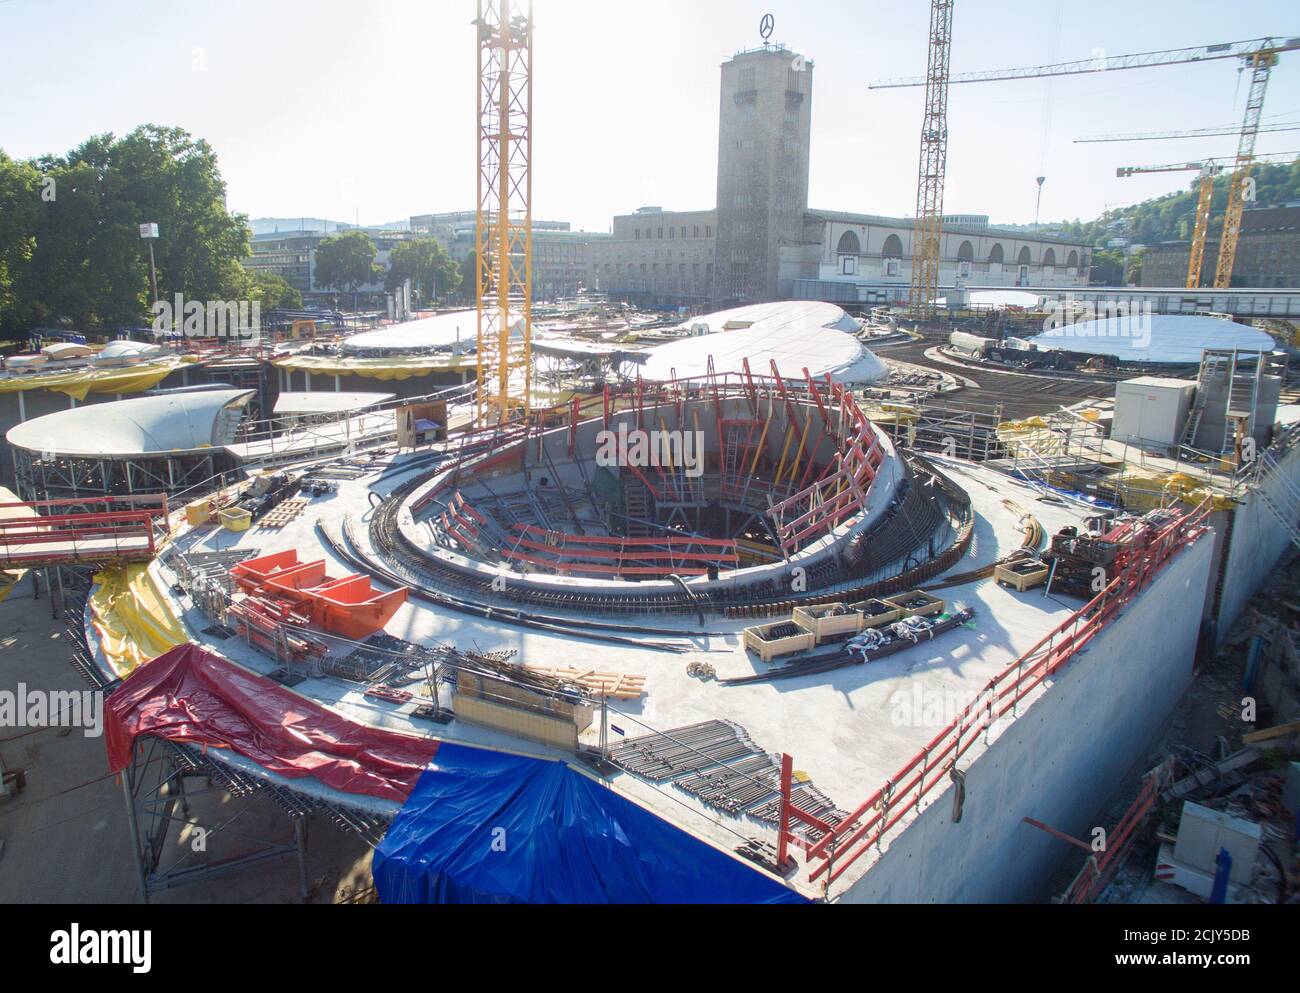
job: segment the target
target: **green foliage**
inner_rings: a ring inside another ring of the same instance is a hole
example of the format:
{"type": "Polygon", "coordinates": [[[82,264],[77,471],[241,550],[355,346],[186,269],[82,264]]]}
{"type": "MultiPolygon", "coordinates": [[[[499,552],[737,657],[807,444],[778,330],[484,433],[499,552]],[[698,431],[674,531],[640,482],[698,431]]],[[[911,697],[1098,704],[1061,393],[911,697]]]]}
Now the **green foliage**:
{"type": "Polygon", "coordinates": [[[0,150],[0,331],[8,324],[17,325],[17,282],[29,264],[35,247],[35,230],[40,200],[41,176],[30,163],[16,162],[0,150]]]}
{"type": "Polygon", "coordinates": [[[411,280],[420,300],[428,302],[450,295],[462,285],[462,274],[460,269],[437,241],[430,239],[418,239],[398,244],[391,253],[391,261],[386,283],[387,292],[393,292],[407,279],[411,280]]]}
{"type": "Polygon", "coordinates": [[[471,252],[459,266],[460,282],[459,298],[462,302],[477,303],[478,257],[476,252],[471,252]]]}
{"type": "MultiPolygon", "coordinates": [[[[1150,245],[1168,241],[1190,241],[1199,198],[1200,178],[1190,181],[1187,191],[1168,195],[1119,209],[1098,220],[1082,223],[1078,220],[1045,226],[1043,231],[1059,233],[1097,245],[1103,245],[1115,238],[1125,238],[1132,244],[1150,245]]],[[[1277,207],[1300,198],[1300,160],[1291,163],[1258,165],[1254,171],[1256,200],[1247,206],[1277,207]]],[[[1217,238],[1221,232],[1232,176],[1225,173],[1216,179],[1210,237],[1217,238]]]]}
{"type": "Polygon", "coordinates": [[[315,281],[321,286],[355,294],[361,287],[376,281],[380,275],[380,270],[375,264],[376,250],[373,240],[363,232],[354,231],[331,237],[322,240],[316,250],[316,260],[315,281]]]}
{"type": "Polygon", "coordinates": [[[193,300],[238,299],[243,280],[237,263],[251,253],[251,234],[245,217],[226,212],[225,188],[212,147],[179,129],[145,125],[118,139],[110,134],[93,137],[63,156],[47,155],[28,163],[0,162],[0,309],[0,327],[12,332],[40,324],[66,323],[77,329],[112,328],[146,323],[150,300],[148,243],[139,238],[139,224],[158,223],[161,237],[154,242],[160,296],[180,293],[193,300]],[[23,244],[24,265],[15,273],[10,242],[23,244]],[[7,202],[16,188],[25,204],[7,202]],[[25,173],[26,179],[14,179],[15,171],[25,173]]]}
{"type": "Polygon", "coordinates": [[[302,308],[303,300],[301,292],[292,286],[282,277],[274,273],[256,272],[248,275],[250,285],[246,295],[240,298],[259,301],[263,311],[274,310],[297,310],[302,308]]]}

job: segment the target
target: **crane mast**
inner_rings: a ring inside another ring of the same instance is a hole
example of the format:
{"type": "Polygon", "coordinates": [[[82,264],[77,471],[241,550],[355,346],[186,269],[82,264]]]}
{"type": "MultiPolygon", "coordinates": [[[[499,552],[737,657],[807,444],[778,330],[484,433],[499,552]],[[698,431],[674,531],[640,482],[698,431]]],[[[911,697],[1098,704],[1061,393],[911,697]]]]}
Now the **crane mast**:
{"type": "Polygon", "coordinates": [[[1252,79],[1233,177],[1230,186],[1229,201],[1225,217],[1214,287],[1218,289],[1230,289],[1239,242],[1245,205],[1252,184],[1251,177],[1254,167],[1254,154],[1266,94],[1272,68],[1278,61],[1277,50],[1267,50],[1254,53],[1250,60],[1252,79]]]}
{"type": "Polygon", "coordinates": [[[928,70],[926,79],[925,116],[921,135],[916,217],[913,237],[910,306],[913,317],[924,318],[933,315],[937,299],[941,259],[942,227],[948,141],[947,107],[954,0],[932,0],[929,37],[928,70]]]}
{"type": "Polygon", "coordinates": [[[478,0],[478,157],[476,230],[477,274],[477,416],[480,424],[504,424],[528,413],[531,398],[532,260],[532,95],[533,27],[531,0],[478,0]]]}

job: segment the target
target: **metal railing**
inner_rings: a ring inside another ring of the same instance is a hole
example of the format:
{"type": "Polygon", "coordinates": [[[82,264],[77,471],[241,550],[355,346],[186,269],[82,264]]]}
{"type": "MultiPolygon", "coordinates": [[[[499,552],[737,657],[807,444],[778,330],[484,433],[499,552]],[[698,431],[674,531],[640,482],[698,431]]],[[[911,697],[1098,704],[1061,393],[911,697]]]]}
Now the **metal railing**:
{"type": "Polygon", "coordinates": [[[927,798],[962,778],[957,763],[982,739],[986,744],[992,727],[1008,715],[1019,716],[1019,704],[1045,681],[1055,675],[1114,620],[1120,610],[1148,586],[1172,556],[1204,534],[1212,503],[1208,500],[1191,512],[1179,516],[1153,535],[1150,522],[1134,530],[1125,546],[1130,553],[1124,568],[1102,593],[1047,635],[985,686],[959,717],[942,730],[901,769],[845,819],[833,826],[786,803],[780,831],[786,843],[805,848],[811,882],[823,877],[828,888],[860,859],[874,848],[881,849],[888,835],[911,813],[920,809],[927,798]],[[789,827],[797,822],[825,833],[815,844],[805,845],[789,827]]]}
{"type": "Polygon", "coordinates": [[[129,560],[147,562],[155,556],[159,542],[168,534],[168,504],[166,495],[146,495],[0,504],[0,566],[32,568],[129,560]]]}

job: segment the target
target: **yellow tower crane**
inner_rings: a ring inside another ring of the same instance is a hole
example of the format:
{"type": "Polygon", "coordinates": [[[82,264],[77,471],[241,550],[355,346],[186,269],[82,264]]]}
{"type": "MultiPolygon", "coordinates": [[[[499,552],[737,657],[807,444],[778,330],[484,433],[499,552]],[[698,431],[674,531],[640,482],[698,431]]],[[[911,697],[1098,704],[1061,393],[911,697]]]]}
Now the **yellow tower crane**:
{"type": "Polygon", "coordinates": [[[1279,51],[1287,49],[1264,48],[1253,53],[1249,59],[1252,78],[1233,176],[1230,184],[1229,199],[1224,221],[1214,287],[1218,289],[1230,289],[1238,247],[1245,204],[1248,198],[1253,199],[1253,182],[1251,178],[1255,161],[1254,152],[1261,121],[1263,106],[1272,68],[1277,64],[1279,51]]]}
{"type": "Polygon", "coordinates": [[[1143,167],[1122,167],[1117,170],[1117,175],[1120,179],[1142,174],[1188,171],[1201,172],[1200,191],[1191,246],[1189,269],[1186,285],[1188,289],[1200,289],[1216,178],[1224,171],[1222,165],[1211,160],[1203,162],[1191,162],[1170,165],[1143,167]]]}
{"type": "Polygon", "coordinates": [[[922,137],[922,189],[918,190],[917,231],[927,234],[914,245],[913,272],[913,311],[933,312],[933,296],[917,296],[928,291],[931,270],[937,278],[939,237],[932,235],[929,220],[922,226],[922,203],[928,213],[937,189],[941,211],[947,146],[947,93],[950,84],[991,82],[1105,72],[1230,59],[1244,59],[1252,71],[1252,85],[1236,163],[1236,169],[1216,278],[1216,288],[1226,288],[1230,281],[1254,157],[1255,138],[1258,134],[1269,76],[1281,53],[1300,49],[1300,37],[1281,40],[1266,38],[1181,49],[1156,51],[1031,67],[958,74],[948,73],[948,56],[950,48],[952,3],[932,0],[931,34],[929,68],[926,76],[884,79],[871,83],[871,89],[926,87],[926,122],[922,137]],[[936,169],[927,169],[927,142],[938,143],[935,121],[942,125],[942,154],[933,158],[936,169]],[[942,6],[947,30],[936,32],[934,24],[942,6]],[[924,280],[918,284],[918,253],[924,280]]]}
{"type": "Polygon", "coordinates": [[[530,407],[532,360],[532,169],[532,90],[533,34],[532,0],[479,0],[476,26],[478,34],[478,156],[476,241],[477,263],[477,413],[479,424],[504,424],[527,415],[530,407]]]}
{"type": "MultiPolygon", "coordinates": [[[[1202,161],[1152,166],[1121,166],[1117,171],[1118,178],[1127,178],[1141,174],[1193,171],[1201,172],[1198,203],[1190,252],[1189,272],[1186,285],[1187,289],[1200,289],[1212,210],[1215,181],[1223,173],[1225,160],[1207,159],[1202,161]]],[[[1281,154],[1255,157],[1254,161],[1289,161],[1298,153],[1279,153],[1281,154]]]]}

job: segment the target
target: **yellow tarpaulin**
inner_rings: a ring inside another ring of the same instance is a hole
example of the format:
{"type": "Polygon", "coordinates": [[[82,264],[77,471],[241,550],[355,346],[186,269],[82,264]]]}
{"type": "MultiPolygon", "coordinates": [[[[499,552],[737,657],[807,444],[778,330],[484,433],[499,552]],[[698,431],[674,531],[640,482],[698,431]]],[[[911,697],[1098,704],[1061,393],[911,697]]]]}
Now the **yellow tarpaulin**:
{"type": "Polygon", "coordinates": [[[403,381],[440,372],[461,371],[475,371],[477,362],[471,357],[417,357],[382,359],[350,359],[308,356],[294,356],[274,361],[277,367],[291,371],[303,371],[314,375],[337,376],[356,376],[383,381],[403,381]]]}
{"type": "Polygon", "coordinates": [[[2,603],[23,578],[27,575],[27,570],[0,570],[0,603],[2,603]]]}
{"type": "Polygon", "coordinates": [[[95,575],[96,588],[90,599],[93,626],[99,635],[103,652],[118,676],[125,677],[138,667],[189,641],[183,626],[144,565],[133,565],[105,571],[95,575]]]}
{"type": "Polygon", "coordinates": [[[4,394],[46,389],[84,401],[91,392],[98,395],[135,394],[157,387],[177,366],[175,362],[158,365],[135,366],[113,369],[84,369],[71,372],[46,375],[37,375],[0,379],[0,394],[4,394]]]}

